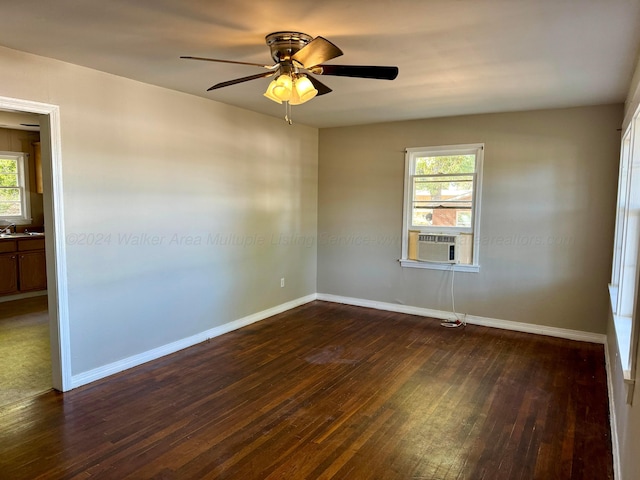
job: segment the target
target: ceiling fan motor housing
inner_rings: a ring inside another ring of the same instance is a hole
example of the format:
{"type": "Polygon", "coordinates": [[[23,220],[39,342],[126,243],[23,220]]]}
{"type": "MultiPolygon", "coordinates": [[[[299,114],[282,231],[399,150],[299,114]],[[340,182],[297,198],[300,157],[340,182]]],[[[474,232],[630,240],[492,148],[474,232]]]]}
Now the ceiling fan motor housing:
{"type": "Polygon", "coordinates": [[[303,33],[282,31],[283,32],[275,32],[270,34],[265,37],[266,43],[269,46],[273,60],[277,63],[284,61],[286,62],[290,62],[293,55],[313,40],[313,37],[303,33]]]}

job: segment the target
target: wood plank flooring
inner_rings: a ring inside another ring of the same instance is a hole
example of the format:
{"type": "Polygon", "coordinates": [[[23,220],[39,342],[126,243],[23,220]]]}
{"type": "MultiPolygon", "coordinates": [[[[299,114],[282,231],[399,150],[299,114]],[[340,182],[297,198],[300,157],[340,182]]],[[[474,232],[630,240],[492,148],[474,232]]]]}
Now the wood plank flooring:
{"type": "Polygon", "coordinates": [[[0,410],[0,477],[12,479],[348,479],[355,480],[376,479],[492,479],[613,479],[606,381],[603,346],[475,326],[445,330],[433,319],[320,302],[315,302],[65,394],[52,392],[0,410]]]}

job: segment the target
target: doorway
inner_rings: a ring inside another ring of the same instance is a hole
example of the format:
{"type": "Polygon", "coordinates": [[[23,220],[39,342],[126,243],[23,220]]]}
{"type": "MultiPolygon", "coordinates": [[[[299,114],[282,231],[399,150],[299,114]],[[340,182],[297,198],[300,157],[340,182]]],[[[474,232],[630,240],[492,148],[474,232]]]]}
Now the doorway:
{"type": "Polygon", "coordinates": [[[43,192],[41,177],[41,167],[39,114],[8,112],[0,109],[0,163],[2,194],[0,201],[0,228],[4,232],[0,239],[0,360],[0,407],[46,392],[52,388],[48,311],[46,292],[46,282],[44,237],[43,192]]]}
{"type": "Polygon", "coordinates": [[[45,250],[47,274],[47,305],[49,325],[49,338],[51,365],[51,386],[58,391],[66,391],[72,388],[70,357],[68,299],[66,279],[66,248],[64,240],[63,202],[61,162],[61,140],[59,106],[0,96],[0,110],[19,113],[30,113],[39,115],[43,190],[43,205],[44,221],[47,231],[45,238],[45,250]]]}

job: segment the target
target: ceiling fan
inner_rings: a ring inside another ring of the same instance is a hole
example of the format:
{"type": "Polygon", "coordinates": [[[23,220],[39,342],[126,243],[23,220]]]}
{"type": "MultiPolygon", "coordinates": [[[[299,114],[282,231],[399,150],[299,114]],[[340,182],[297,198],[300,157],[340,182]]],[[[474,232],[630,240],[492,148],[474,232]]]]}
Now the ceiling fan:
{"type": "Polygon", "coordinates": [[[183,56],[179,58],[194,60],[255,66],[266,69],[265,72],[219,83],[210,87],[207,91],[213,90],[261,78],[276,76],[275,80],[270,83],[264,96],[278,103],[285,103],[287,111],[286,120],[290,123],[290,106],[302,104],[318,95],[322,95],[332,92],[330,88],[311,75],[323,75],[392,80],[398,76],[398,68],[394,66],[329,65],[323,63],[344,54],[335,44],[320,36],[314,38],[304,33],[296,32],[282,31],[271,33],[264,38],[270,49],[272,58],[276,63],[272,65],[192,56],[183,56]]]}

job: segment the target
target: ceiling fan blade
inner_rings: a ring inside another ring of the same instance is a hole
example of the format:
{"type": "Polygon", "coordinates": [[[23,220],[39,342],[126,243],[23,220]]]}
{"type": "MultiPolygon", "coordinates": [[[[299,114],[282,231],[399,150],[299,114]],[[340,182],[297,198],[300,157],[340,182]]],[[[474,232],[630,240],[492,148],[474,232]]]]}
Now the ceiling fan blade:
{"type": "Polygon", "coordinates": [[[317,96],[319,96],[332,92],[332,89],[327,86],[315,78],[309,75],[307,75],[307,76],[313,85],[316,90],[318,91],[317,96]]]}
{"type": "Polygon", "coordinates": [[[186,59],[212,62],[223,63],[236,64],[261,67],[269,69],[273,69],[275,66],[268,66],[256,63],[236,61],[217,59],[201,57],[191,56],[180,56],[181,59],[186,59]]]}
{"type": "Polygon", "coordinates": [[[209,91],[241,83],[256,79],[272,76],[275,73],[271,71],[270,72],[266,72],[258,74],[240,78],[224,82],[219,83],[207,89],[209,91]]]}
{"type": "Polygon", "coordinates": [[[397,76],[399,72],[398,67],[392,66],[371,66],[349,65],[319,65],[311,71],[316,74],[327,75],[352,77],[377,79],[394,80],[397,76]]]}
{"type": "Polygon", "coordinates": [[[343,55],[343,52],[334,44],[322,37],[318,36],[294,54],[291,58],[306,68],[318,65],[329,60],[343,55]]]}

